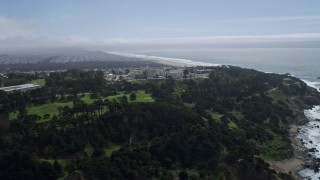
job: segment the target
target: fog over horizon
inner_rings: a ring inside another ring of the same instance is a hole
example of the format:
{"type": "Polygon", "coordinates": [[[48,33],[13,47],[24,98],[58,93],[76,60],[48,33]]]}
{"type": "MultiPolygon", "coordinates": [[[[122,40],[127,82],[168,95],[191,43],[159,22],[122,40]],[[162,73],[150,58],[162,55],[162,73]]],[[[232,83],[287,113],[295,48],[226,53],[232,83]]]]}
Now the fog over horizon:
{"type": "Polygon", "coordinates": [[[117,51],[123,52],[132,51],[148,51],[171,50],[192,50],[203,49],[226,48],[320,48],[320,33],[318,34],[293,34],[277,35],[255,36],[224,36],[202,37],[165,38],[161,39],[112,39],[108,40],[92,39],[85,39],[81,40],[65,38],[66,39],[52,39],[37,37],[9,37],[0,39],[0,53],[6,53],[31,52],[35,53],[56,52],[61,52],[79,50],[84,50],[117,51]]]}
{"type": "Polygon", "coordinates": [[[198,2],[190,1],[173,1],[165,0],[161,2],[151,2],[144,0],[132,1],[97,1],[93,3],[86,1],[64,1],[60,0],[54,1],[40,1],[36,0],[24,1],[16,1],[2,0],[0,4],[0,53],[37,53],[69,51],[77,49],[127,52],[142,51],[203,49],[218,48],[320,48],[320,26],[319,1],[312,0],[307,3],[296,0],[292,1],[286,0],[279,2],[257,2],[250,0],[246,0],[239,2],[227,2],[203,0],[198,2]]]}

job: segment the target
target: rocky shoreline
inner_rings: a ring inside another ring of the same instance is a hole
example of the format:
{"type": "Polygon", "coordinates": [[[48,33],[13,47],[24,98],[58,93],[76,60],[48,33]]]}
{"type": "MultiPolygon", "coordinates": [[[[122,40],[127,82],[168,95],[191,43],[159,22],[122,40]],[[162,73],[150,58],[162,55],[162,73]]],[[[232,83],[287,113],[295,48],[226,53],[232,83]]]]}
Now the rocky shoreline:
{"type": "Polygon", "coordinates": [[[304,147],[302,142],[298,137],[299,130],[299,126],[294,124],[293,124],[289,126],[289,137],[291,141],[291,145],[293,149],[293,154],[291,158],[287,159],[281,161],[269,162],[272,168],[274,168],[276,171],[281,172],[287,173],[293,176],[296,179],[301,180],[305,179],[298,172],[305,168],[305,166],[312,163],[312,158],[308,156],[308,149],[304,147]]]}
{"type": "MultiPolygon", "coordinates": [[[[300,180],[306,179],[306,177],[303,177],[300,172],[306,168],[311,169],[318,169],[319,164],[315,158],[308,153],[313,150],[307,148],[299,135],[301,131],[301,127],[307,124],[311,120],[305,115],[304,111],[307,109],[311,109],[315,106],[309,104],[318,104],[319,102],[306,103],[301,101],[299,102],[290,101],[289,105],[294,111],[296,116],[293,122],[285,128],[288,128],[288,133],[292,148],[292,154],[290,158],[279,161],[269,162],[270,166],[278,172],[282,172],[287,173],[294,177],[295,179],[300,180]]],[[[319,100],[319,95],[316,91],[311,98],[317,101],[319,100]]],[[[310,97],[304,101],[310,101],[310,97]]]]}
{"type": "Polygon", "coordinates": [[[310,161],[305,164],[305,167],[299,174],[305,178],[315,179],[319,179],[320,177],[320,172],[319,174],[320,166],[320,149],[318,145],[320,145],[320,120],[319,122],[320,116],[320,106],[315,106],[311,109],[305,110],[304,113],[308,119],[308,123],[304,124],[306,125],[301,126],[298,136],[304,146],[307,150],[307,155],[309,159],[310,157],[310,161]]]}
{"type": "Polygon", "coordinates": [[[290,135],[291,144],[293,148],[293,158],[294,158],[300,161],[300,165],[296,167],[296,168],[292,170],[293,174],[292,175],[297,179],[304,179],[299,172],[305,168],[307,166],[311,165],[313,161],[312,157],[308,156],[308,151],[309,151],[304,145],[302,141],[298,136],[298,135],[300,131],[300,126],[296,125],[290,125],[290,135]]]}

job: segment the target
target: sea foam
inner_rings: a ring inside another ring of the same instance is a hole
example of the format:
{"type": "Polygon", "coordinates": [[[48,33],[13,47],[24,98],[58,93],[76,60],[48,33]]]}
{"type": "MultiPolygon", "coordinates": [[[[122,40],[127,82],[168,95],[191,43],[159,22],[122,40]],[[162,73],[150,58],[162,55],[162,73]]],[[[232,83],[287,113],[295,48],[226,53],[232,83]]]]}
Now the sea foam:
{"type": "MultiPolygon", "coordinates": [[[[309,152],[309,156],[310,155],[314,158],[320,158],[320,106],[316,106],[311,109],[307,110],[304,111],[305,116],[309,119],[309,122],[301,127],[301,129],[298,135],[298,137],[302,139],[304,146],[308,149],[309,149],[313,150],[309,152]]],[[[314,170],[307,168],[303,169],[299,173],[303,178],[315,180],[320,178],[320,172],[315,172],[314,170]]]]}
{"type": "Polygon", "coordinates": [[[320,82],[315,81],[303,80],[301,81],[303,81],[309,86],[314,88],[318,90],[316,91],[319,91],[320,93],[320,87],[319,89],[320,85],[320,82]]]}

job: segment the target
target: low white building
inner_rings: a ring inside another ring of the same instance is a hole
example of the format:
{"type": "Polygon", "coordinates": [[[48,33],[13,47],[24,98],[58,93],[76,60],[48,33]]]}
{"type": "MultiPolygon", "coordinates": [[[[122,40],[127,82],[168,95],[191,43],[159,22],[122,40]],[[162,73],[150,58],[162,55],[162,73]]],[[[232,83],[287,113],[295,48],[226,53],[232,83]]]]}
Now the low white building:
{"type": "Polygon", "coordinates": [[[135,70],[130,70],[130,73],[129,71],[128,76],[134,79],[139,79],[143,78],[144,74],[144,70],[140,69],[133,69],[135,70]]]}
{"type": "Polygon", "coordinates": [[[183,75],[183,70],[179,69],[177,70],[171,70],[167,72],[166,73],[166,77],[170,77],[174,79],[177,79],[182,77],[183,75]]]}
{"type": "Polygon", "coordinates": [[[166,75],[165,74],[164,69],[147,69],[146,71],[147,77],[152,78],[162,76],[166,75]]]}
{"type": "Polygon", "coordinates": [[[11,92],[16,91],[25,92],[31,90],[37,89],[41,87],[40,85],[32,84],[21,84],[23,85],[12,86],[4,87],[0,88],[0,90],[7,92],[11,92]]]}

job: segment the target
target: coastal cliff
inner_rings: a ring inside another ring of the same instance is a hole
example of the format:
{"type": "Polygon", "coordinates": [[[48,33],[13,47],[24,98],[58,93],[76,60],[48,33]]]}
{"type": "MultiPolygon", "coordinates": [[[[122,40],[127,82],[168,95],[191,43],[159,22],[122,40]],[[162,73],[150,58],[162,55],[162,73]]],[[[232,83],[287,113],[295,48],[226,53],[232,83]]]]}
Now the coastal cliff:
{"type": "Polygon", "coordinates": [[[306,177],[301,177],[300,171],[307,167],[313,169],[318,169],[318,164],[315,160],[309,153],[312,150],[305,147],[303,140],[299,135],[302,126],[307,124],[311,120],[306,116],[305,111],[311,109],[315,106],[320,104],[320,93],[315,89],[311,87],[308,87],[305,95],[299,98],[293,98],[287,95],[282,94],[281,99],[285,99],[289,107],[293,110],[294,114],[294,118],[287,124],[285,126],[289,133],[288,133],[291,143],[292,148],[292,152],[290,156],[286,159],[279,161],[273,161],[269,162],[273,168],[280,172],[284,172],[290,174],[297,179],[305,179],[306,177]]]}

